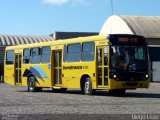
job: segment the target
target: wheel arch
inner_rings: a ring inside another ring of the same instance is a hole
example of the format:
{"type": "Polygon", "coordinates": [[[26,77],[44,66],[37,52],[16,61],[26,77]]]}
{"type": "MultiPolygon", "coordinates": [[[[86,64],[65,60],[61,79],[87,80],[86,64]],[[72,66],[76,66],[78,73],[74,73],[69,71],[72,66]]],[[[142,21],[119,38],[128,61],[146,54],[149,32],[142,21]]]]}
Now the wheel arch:
{"type": "Polygon", "coordinates": [[[27,78],[27,84],[29,81],[30,76],[31,77],[35,77],[36,78],[32,73],[28,75],[27,78]]]}
{"type": "MultiPolygon", "coordinates": [[[[30,77],[34,77],[35,78],[35,82],[38,84],[40,84],[37,79],[35,75],[31,73],[31,74],[28,75],[27,79],[27,83],[28,85],[29,79],[30,77]]],[[[37,86],[37,85],[36,84],[36,86],[37,86]]]]}
{"type": "Polygon", "coordinates": [[[92,78],[87,74],[83,74],[81,77],[80,81],[80,85],[81,89],[82,89],[85,82],[86,78],[92,78]]]}

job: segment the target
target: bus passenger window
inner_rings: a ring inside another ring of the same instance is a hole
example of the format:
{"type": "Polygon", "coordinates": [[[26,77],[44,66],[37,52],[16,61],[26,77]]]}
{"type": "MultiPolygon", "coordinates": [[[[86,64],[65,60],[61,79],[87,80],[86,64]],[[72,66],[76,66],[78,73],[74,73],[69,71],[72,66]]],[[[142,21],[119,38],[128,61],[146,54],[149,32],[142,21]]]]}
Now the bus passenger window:
{"type": "Polygon", "coordinates": [[[29,63],[30,53],[30,52],[29,48],[25,48],[27,49],[24,49],[23,54],[23,62],[24,64],[27,63],[25,64],[29,63]]]}
{"type": "Polygon", "coordinates": [[[104,65],[108,65],[108,47],[104,47],[104,65]]]}
{"type": "Polygon", "coordinates": [[[95,46],[94,42],[89,42],[87,43],[83,43],[82,48],[82,61],[93,61],[94,60],[94,56],[95,46]]]}
{"type": "Polygon", "coordinates": [[[12,49],[11,51],[7,51],[6,56],[6,64],[9,65],[13,64],[14,62],[14,51],[12,49]]]}
{"type": "Polygon", "coordinates": [[[79,62],[80,61],[81,51],[81,44],[70,44],[72,45],[68,45],[68,49],[67,60],[69,62],[79,62]]]}
{"type": "Polygon", "coordinates": [[[67,60],[67,45],[65,45],[64,48],[64,52],[63,61],[66,62],[67,60]]]}
{"type": "Polygon", "coordinates": [[[102,48],[98,48],[98,66],[101,66],[102,64],[102,48]]]}
{"type": "Polygon", "coordinates": [[[39,48],[33,48],[29,51],[31,51],[30,58],[30,63],[32,64],[36,64],[40,63],[41,49],[39,48]]]}
{"type": "Polygon", "coordinates": [[[49,63],[50,61],[50,51],[51,51],[50,47],[46,46],[48,47],[42,47],[42,52],[41,63],[49,63]]]}

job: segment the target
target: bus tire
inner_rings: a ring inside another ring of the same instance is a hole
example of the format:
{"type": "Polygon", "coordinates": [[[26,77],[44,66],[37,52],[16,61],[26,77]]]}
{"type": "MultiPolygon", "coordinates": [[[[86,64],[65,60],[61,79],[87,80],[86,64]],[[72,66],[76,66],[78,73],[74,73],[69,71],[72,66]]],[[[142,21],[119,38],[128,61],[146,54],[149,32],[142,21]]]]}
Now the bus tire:
{"type": "Polygon", "coordinates": [[[31,76],[30,78],[29,76],[28,83],[28,92],[36,92],[37,90],[37,89],[35,85],[36,84],[35,77],[31,76]]]}
{"type": "Polygon", "coordinates": [[[90,95],[94,94],[94,90],[93,92],[92,87],[91,79],[89,77],[87,78],[86,79],[84,84],[84,88],[83,88],[85,96],[86,95],[90,95]]]}

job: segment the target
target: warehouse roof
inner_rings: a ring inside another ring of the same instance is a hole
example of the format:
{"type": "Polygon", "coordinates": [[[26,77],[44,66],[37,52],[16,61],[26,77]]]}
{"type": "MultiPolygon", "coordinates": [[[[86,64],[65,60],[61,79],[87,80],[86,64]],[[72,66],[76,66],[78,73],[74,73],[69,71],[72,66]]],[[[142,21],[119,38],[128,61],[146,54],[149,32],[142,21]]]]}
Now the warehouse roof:
{"type": "Polygon", "coordinates": [[[64,39],[72,38],[88,36],[98,35],[98,33],[94,32],[55,32],[49,36],[31,36],[15,35],[1,35],[0,33],[0,46],[16,45],[21,44],[27,44],[41,42],[51,41],[55,40],[64,39]]]}
{"type": "Polygon", "coordinates": [[[136,34],[145,36],[147,38],[160,38],[160,16],[119,16],[113,15],[107,20],[101,30],[100,34],[106,34],[117,33],[132,34],[136,34]]]}
{"type": "Polygon", "coordinates": [[[0,35],[0,45],[7,46],[11,45],[26,44],[34,43],[41,42],[51,41],[54,40],[53,37],[47,36],[28,36],[14,35],[0,35]]]}

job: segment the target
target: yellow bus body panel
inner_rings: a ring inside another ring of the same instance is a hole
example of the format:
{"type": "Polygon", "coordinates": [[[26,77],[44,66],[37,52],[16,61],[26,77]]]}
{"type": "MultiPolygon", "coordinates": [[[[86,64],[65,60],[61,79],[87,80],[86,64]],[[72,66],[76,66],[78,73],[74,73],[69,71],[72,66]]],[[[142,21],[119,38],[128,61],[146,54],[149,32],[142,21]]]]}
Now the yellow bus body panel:
{"type": "MultiPolygon", "coordinates": [[[[36,77],[37,83],[36,81],[36,86],[39,87],[51,87],[51,76],[50,78],[51,74],[50,76],[51,73],[49,68],[48,70],[48,64],[51,64],[49,63],[47,64],[33,64],[35,65],[31,64],[27,64],[23,65],[22,69],[22,73],[24,73],[27,68],[28,70],[32,67],[33,68],[36,66],[40,67],[46,74],[45,76],[41,76],[43,77],[41,78],[36,77]]],[[[27,77],[23,77],[22,75],[22,86],[27,86],[27,77]]]]}
{"type": "Polygon", "coordinates": [[[94,89],[95,87],[95,83],[96,85],[94,78],[95,80],[95,76],[92,75],[96,73],[94,72],[96,72],[94,66],[95,68],[94,62],[81,62],[81,63],[80,65],[78,61],[77,63],[64,63],[63,65],[63,69],[64,79],[63,77],[64,83],[65,83],[67,88],[80,88],[80,82],[81,78],[83,75],[87,75],[90,76],[91,79],[94,80],[93,83],[94,89]]]}
{"type": "Polygon", "coordinates": [[[4,82],[11,85],[15,85],[14,76],[14,65],[8,65],[4,67],[4,82]]]}

